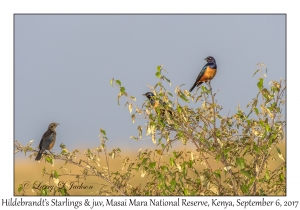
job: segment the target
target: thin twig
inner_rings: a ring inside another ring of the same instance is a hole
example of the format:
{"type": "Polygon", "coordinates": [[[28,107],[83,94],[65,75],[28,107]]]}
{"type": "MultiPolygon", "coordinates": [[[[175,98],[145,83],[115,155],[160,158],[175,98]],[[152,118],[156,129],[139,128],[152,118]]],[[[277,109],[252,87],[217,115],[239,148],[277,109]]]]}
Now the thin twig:
{"type": "MultiPolygon", "coordinates": [[[[213,133],[214,138],[216,146],[217,144],[218,146],[217,141],[217,137],[215,131],[216,133],[216,117],[215,102],[214,95],[212,91],[212,86],[210,85],[210,81],[207,82],[207,83],[210,89],[211,99],[212,97],[213,111],[214,122],[213,124],[214,128],[212,133],[213,133]]],[[[233,187],[234,195],[238,195],[238,194],[233,177],[235,178],[233,174],[233,171],[230,169],[228,169],[228,170],[233,187]]],[[[227,169],[229,165],[225,157],[224,157],[223,153],[221,153],[222,157],[221,161],[222,161],[223,165],[224,164],[227,169]]]]}
{"type": "MultiPolygon", "coordinates": [[[[56,155],[54,155],[54,158],[60,160],[62,160],[77,166],[82,168],[90,172],[96,176],[97,176],[109,183],[112,186],[122,195],[127,195],[124,192],[115,185],[107,178],[101,174],[96,170],[94,170],[95,168],[91,166],[88,165],[90,168],[87,167],[79,164],[79,163],[74,161],[71,159],[63,157],[56,155]]],[[[18,146],[15,142],[15,144],[17,147],[17,149],[23,150],[22,146],[19,143],[19,149],[18,146]]],[[[30,150],[32,151],[27,151],[30,152],[39,152],[36,150],[30,150]]]]}
{"type": "Polygon", "coordinates": [[[110,180],[110,172],[109,167],[110,169],[109,164],[109,160],[107,154],[106,149],[105,147],[104,151],[106,159],[106,162],[108,170],[108,176],[110,180]]]}
{"type": "Polygon", "coordinates": [[[157,169],[159,169],[161,157],[162,157],[164,151],[167,147],[167,146],[177,140],[178,139],[173,139],[175,140],[170,140],[167,144],[163,149],[159,158],[158,163],[157,169]]]}

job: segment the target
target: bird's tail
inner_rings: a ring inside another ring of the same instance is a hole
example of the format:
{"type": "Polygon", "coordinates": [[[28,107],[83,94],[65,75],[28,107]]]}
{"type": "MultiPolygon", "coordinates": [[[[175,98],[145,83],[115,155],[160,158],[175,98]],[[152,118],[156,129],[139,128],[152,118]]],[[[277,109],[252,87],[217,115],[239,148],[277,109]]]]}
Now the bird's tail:
{"type": "Polygon", "coordinates": [[[40,151],[39,151],[35,159],[37,161],[39,161],[40,160],[42,156],[42,152],[40,151]]]}
{"type": "Polygon", "coordinates": [[[203,82],[197,83],[195,81],[195,83],[189,91],[192,92],[193,90],[196,86],[200,86],[203,82]]]}
{"type": "Polygon", "coordinates": [[[197,83],[194,83],[194,84],[189,91],[190,92],[192,92],[195,87],[196,87],[197,83]]]}

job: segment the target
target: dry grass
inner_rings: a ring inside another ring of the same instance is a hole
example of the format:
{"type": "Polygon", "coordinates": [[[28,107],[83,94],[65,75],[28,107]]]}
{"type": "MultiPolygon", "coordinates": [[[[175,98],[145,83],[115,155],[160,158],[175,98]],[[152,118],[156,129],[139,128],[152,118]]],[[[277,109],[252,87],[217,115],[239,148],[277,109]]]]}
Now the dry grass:
{"type": "MultiPolygon", "coordinates": [[[[31,185],[36,181],[42,185],[56,186],[52,179],[49,179],[49,176],[42,176],[42,169],[45,167],[48,171],[55,170],[60,174],[59,181],[66,182],[71,186],[71,182],[75,182],[74,185],[78,185],[76,174],[82,174],[81,169],[76,166],[69,164],[65,165],[63,161],[56,160],[53,168],[49,163],[45,163],[43,158],[40,162],[33,161],[35,159],[29,159],[27,156],[22,159],[18,158],[15,162],[14,175],[14,189],[15,195],[22,195],[17,191],[19,184],[30,183],[29,189],[25,189],[25,195],[36,195],[36,192],[31,190],[31,185]],[[61,175],[64,173],[73,175],[61,175]],[[65,170],[66,167],[69,170],[65,170]]],[[[70,195],[97,195],[101,189],[102,185],[108,185],[101,179],[93,176],[89,176],[86,180],[80,179],[78,183],[87,186],[92,186],[92,189],[72,189],[69,191],[70,195]]],[[[123,158],[128,157],[132,160],[135,160],[137,155],[138,155],[138,151],[134,151],[125,153],[123,151],[121,154],[122,156],[110,161],[110,167],[112,171],[117,170],[121,170],[122,166],[122,162],[123,158]]],[[[130,183],[133,187],[144,184],[146,180],[146,175],[143,179],[138,172],[130,181],[130,183]]],[[[283,162],[277,155],[276,149],[272,151],[276,161],[271,161],[269,165],[270,170],[274,170],[283,162]]],[[[222,166],[220,163],[213,160],[210,160],[211,166],[214,170],[222,166]]],[[[285,143],[281,143],[279,146],[284,157],[286,157],[286,147],[285,143]]],[[[103,157],[100,162],[100,167],[106,167],[105,159],[103,157]]],[[[169,157],[167,156],[160,161],[168,163],[169,157]]],[[[205,165],[200,165],[196,168],[200,170],[204,169],[205,165]]],[[[185,149],[188,150],[187,146],[185,149]]]]}

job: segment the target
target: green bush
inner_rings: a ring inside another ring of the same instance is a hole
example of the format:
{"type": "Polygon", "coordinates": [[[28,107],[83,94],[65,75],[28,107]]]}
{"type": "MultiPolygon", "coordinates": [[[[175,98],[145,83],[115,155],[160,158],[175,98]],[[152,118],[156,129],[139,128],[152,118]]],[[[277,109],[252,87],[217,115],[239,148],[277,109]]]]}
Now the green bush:
{"type": "MultiPolygon", "coordinates": [[[[285,103],[285,80],[270,81],[269,88],[265,87],[264,80],[265,75],[259,69],[253,74],[262,73],[257,82],[258,94],[247,106],[247,113],[238,107],[236,113],[230,116],[220,116],[222,107],[215,102],[216,93],[213,93],[211,85],[207,83],[208,89],[204,84],[193,94],[176,86],[174,96],[164,86],[171,81],[163,74],[164,69],[159,65],[155,74],[158,79],[158,83],[149,88],[155,95],[155,100],[160,101],[159,105],[154,109],[147,98],[141,108],[135,103],[136,98],[128,94],[120,80],[111,79],[111,85],[119,88],[119,93],[117,98],[118,104],[121,97],[124,97],[133,123],[141,117],[147,119],[146,125],[137,127],[138,135],[130,137],[137,140],[143,138],[143,133],[151,138],[157,149],[153,150],[140,150],[135,160],[125,157],[118,170],[112,170],[109,161],[117,156],[121,157],[121,151],[118,147],[110,152],[106,150],[107,137],[105,130],[100,129],[101,145],[95,149],[84,151],[85,159],[75,160],[78,150],[70,152],[66,149],[65,145],[61,145],[61,153],[53,156],[46,154],[44,160],[53,165],[53,159],[58,159],[82,168],[82,174],[77,176],[88,180],[88,176],[96,176],[108,183],[100,189],[99,195],[286,195],[286,162],[278,146],[284,138],[285,118],[281,113],[285,103]],[[178,151],[172,149],[172,144],[177,141],[183,144],[192,144],[195,149],[178,151]],[[144,181],[135,187],[131,181],[133,176],[141,176],[144,181]],[[105,155],[105,167],[99,167],[100,153],[105,155]],[[278,167],[271,170],[269,166],[271,161],[280,162],[278,167]],[[192,108],[187,105],[192,101],[200,105],[196,108],[192,108]]],[[[31,142],[26,146],[22,146],[19,142],[15,141],[16,152],[31,152],[30,158],[35,155],[37,151],[31,148],[31,142]]],[[[55,169],[48,172],[45,168],[42,172],[57,182],[60,175],[55,169]]],[[[52,195],[69,195],[67,188],[63,187],[56,190],[52,195]]],[[[37,190],[37,195],[46,195],[50,193],[42,190],[37,190]]],[[[18,191],[25,194],[22,184],[20,184],[18,191]]]]}

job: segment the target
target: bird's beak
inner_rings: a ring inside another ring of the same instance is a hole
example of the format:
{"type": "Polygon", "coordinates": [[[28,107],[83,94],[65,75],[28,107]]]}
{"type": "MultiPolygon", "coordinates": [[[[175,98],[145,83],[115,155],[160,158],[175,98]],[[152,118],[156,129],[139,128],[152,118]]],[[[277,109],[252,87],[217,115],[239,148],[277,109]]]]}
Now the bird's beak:
{"type": "Polygon", "coordinates": [[[56,125],[61,125],[58,123],[56,123],[56,125]]]}
{"type": "Polygon", "coordinates": [[[207,58],[203,59],[207,61],[209,59],[207,58]]]}
{"type": "Polygon", "coordinates": [[[145,96],[147,95],[145,94],[141,94],[145,96]]]}

